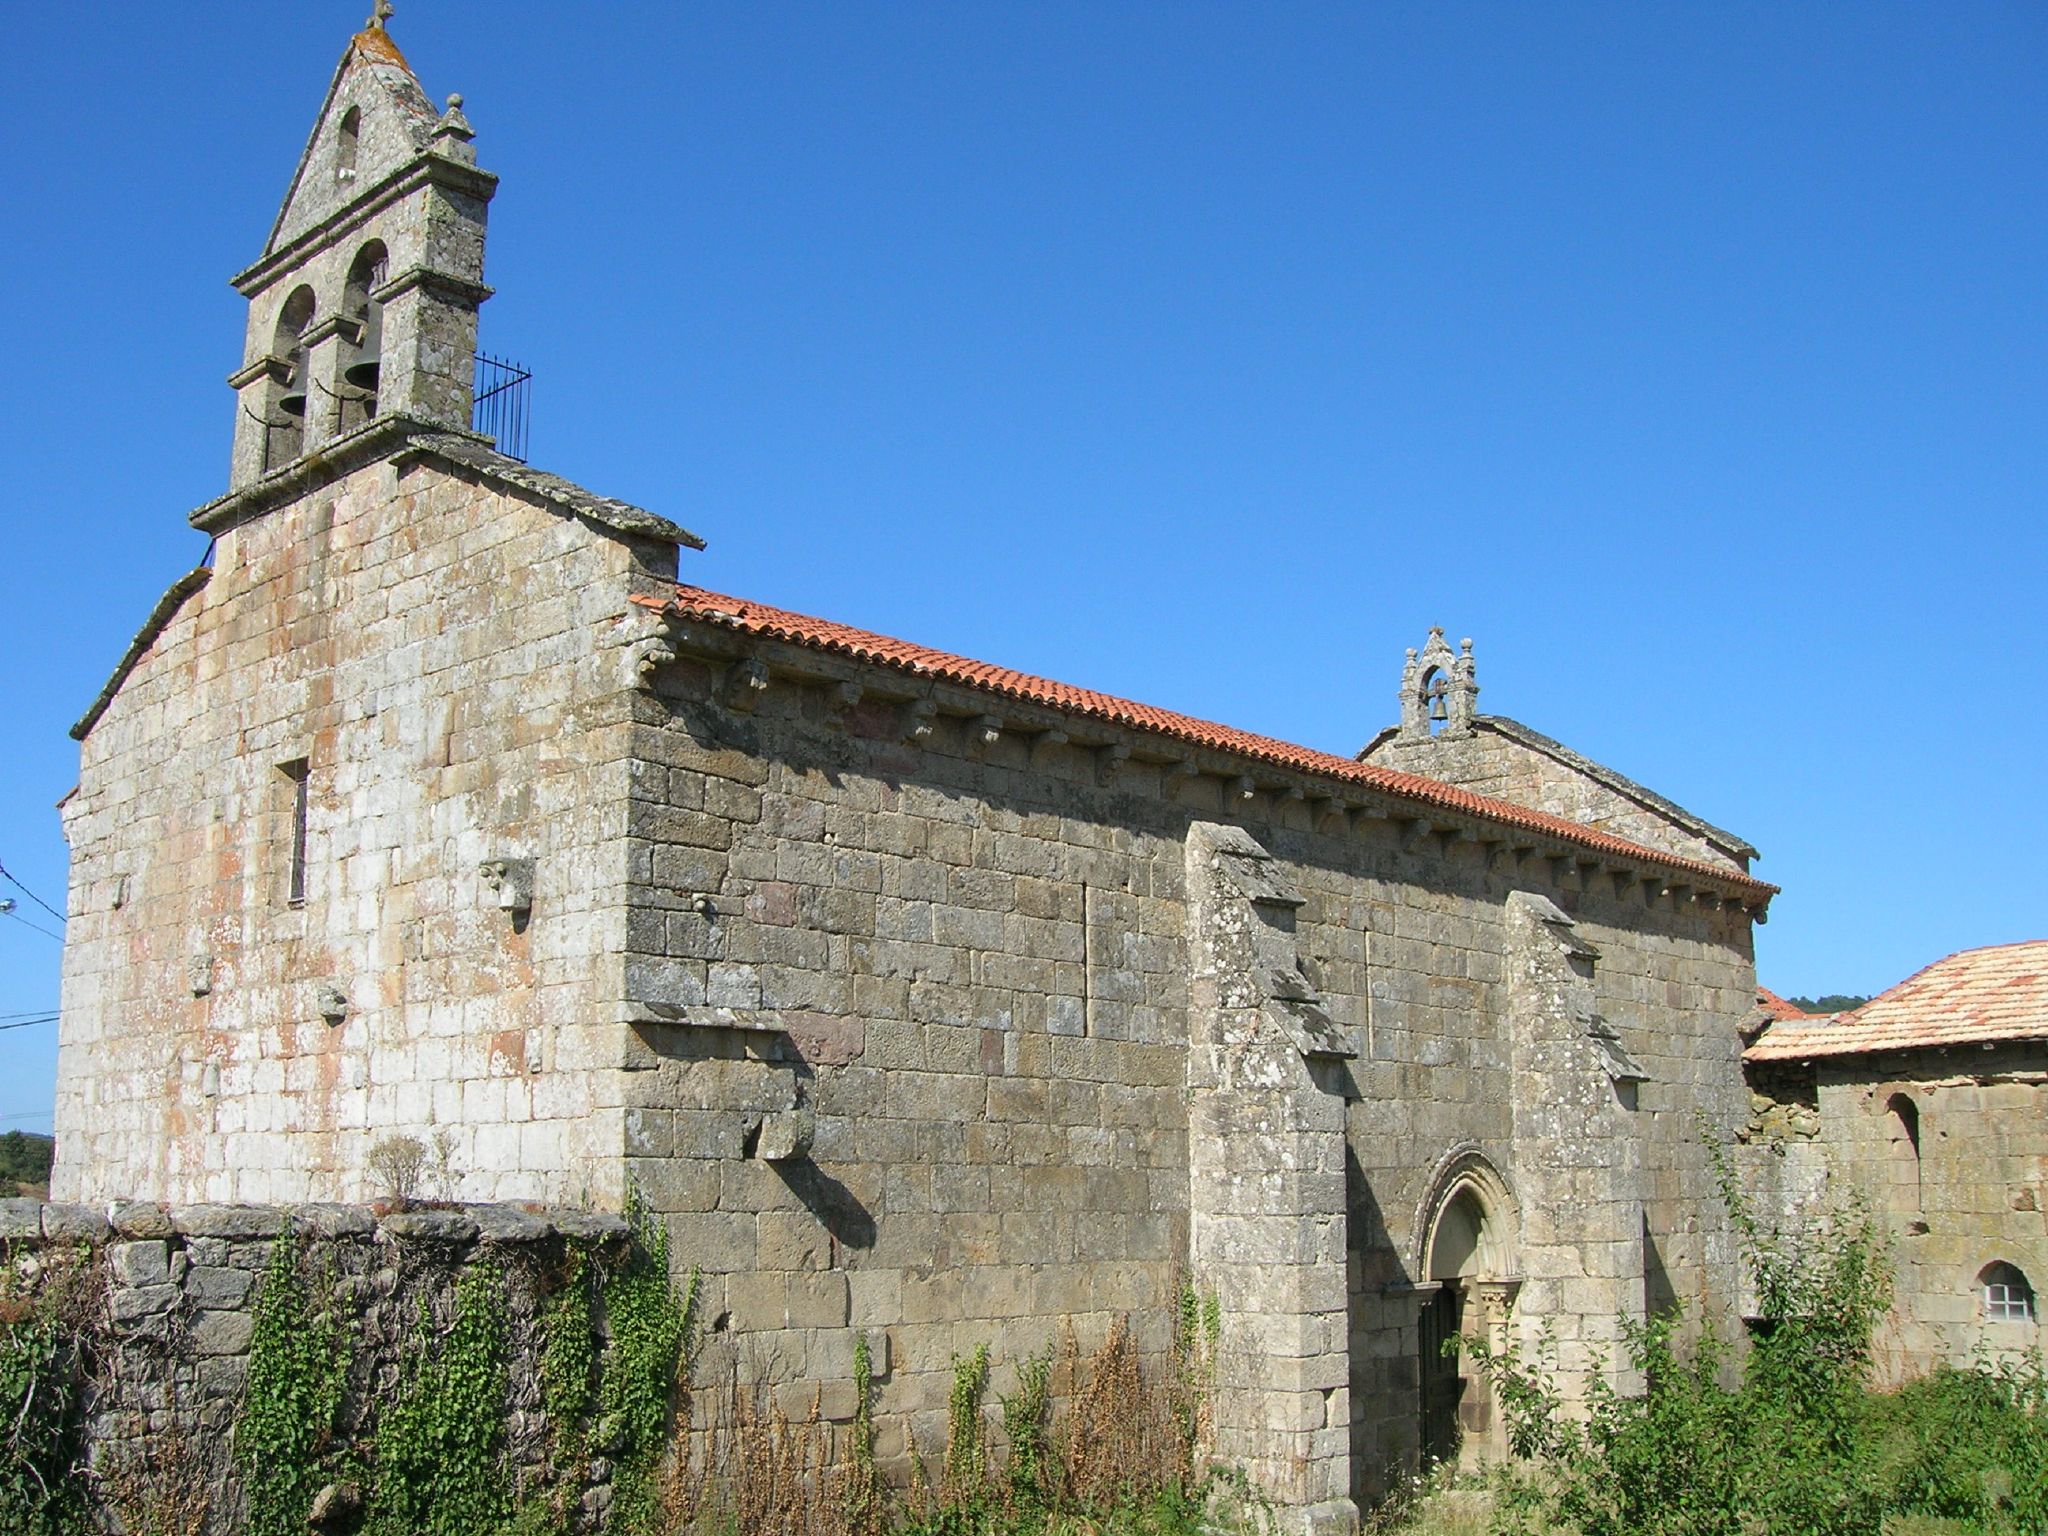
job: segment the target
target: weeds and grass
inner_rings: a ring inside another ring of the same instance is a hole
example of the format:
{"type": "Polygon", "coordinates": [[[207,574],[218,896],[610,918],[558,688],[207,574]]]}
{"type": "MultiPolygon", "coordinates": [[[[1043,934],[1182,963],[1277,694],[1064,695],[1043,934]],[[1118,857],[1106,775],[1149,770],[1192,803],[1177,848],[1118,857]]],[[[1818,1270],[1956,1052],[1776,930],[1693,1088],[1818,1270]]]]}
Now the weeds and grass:
{"type": "MultiPolygon", "coordinates": [[[[2040,1357],[1965,1370],[1945,1368],[1892,1394],[1870,1389],[1871,1338],[1892,1296],[1886,1250],[1874,1218],[1851,1200],[1815,1229],[1791,1237],[1765,1228],[1748,1207],[1726,1157],[1710,1142],[1710,1155],[1759,1300],[1757,1325],[1745,1353],[1705,1326],[1694,1344],[1681,1346],[1682,1315],[1675,1311],[1626,1328],[1623,1351],[1647,1388],[1624,1397],[1595,1379],[1584,1416],[1567,1414],[1556,1388],[1547,1341],[1495,1351],[1482,1338],[1462,1341],[1495,1391],[1516,1461],[1494,1472],[1485,1496],[1487,1530],[1519,1536],[1884,1536],[1951,1531],[1986,1536],[2035,1536],[2048,1531],[2048,1376],[2040,1357]]],[[[1432,1492],[1379,1528],[1419,1535],[1456,1528],[1442,1522],[1448,1509],[1471,1519],[1473,1498],[1432,1492]]]]}
{"type": "Polygon", "coordinates": [[[59,1536],[76,1528],[84,1510],[84,1489],[71,1472],[82,1443],[87,1364],[84,1342],[99,1319],[84,1254],[46,1249],[34,1288],[19,1283],[13,1252],[0,1244],[0,1536],[59,1536]]]}
{"type": "MultiPolygon", "coordinates": [[[[991,1359],[985,1346],[954,1359],[943,1446],[909,1446],[904,1487],[893,1489],[883,1479],[876,1459],[871,1362],[864,1340],[855,1342],[855,1419],[835,1437],[814,1406],[807,1415],[792,1416],[764,1392],[729,1383],[705,1408],[709,1421],[674,1439],[661,1476],[659,1514],[635,1536],[882,1536],[1213,1536],[1263,1523],[1265,1509],[1243,1481],[1207,1467],[1206,1446],[1189,1437],[1190,1427],[1208,1425],[1207,1406],[1189,1403],[1187,1382],[1205,1380],[1205,1370],[1183,1371],[1181,1354],[1148,1369],[1126,1324],[1117,1322],[1096,1350],[1084,1355],[1070,1329],[1058,1345],[1019,1362],[1017,1389],[998,1404],[1001,1434],[994,1434],[986,1405],[991,1359]]],[[[1199,1361],[1213,1358],[1213,1343],[1196,1343],[1188,1351],[1199,1361]]]]}
{"type": "Polygon", "coordinates": [[[868,1337],[864,1333],[855,1339],[853,1358],[855,1412],[847,1449],[842,1499],[848,1536],[879,1536],[886,1522],[886,1489],[877,1460],[872,1355],[868,1337]]]}
{"type": "Polygon", "coordinates": [[[127,1442],[106,1456],[91,1477],[102,1504],[115,1515],[119,1530],[143,1536],[204,1536],[216,1529],[213,1478],[194,1435],[180,1427],[127,1442]]]}

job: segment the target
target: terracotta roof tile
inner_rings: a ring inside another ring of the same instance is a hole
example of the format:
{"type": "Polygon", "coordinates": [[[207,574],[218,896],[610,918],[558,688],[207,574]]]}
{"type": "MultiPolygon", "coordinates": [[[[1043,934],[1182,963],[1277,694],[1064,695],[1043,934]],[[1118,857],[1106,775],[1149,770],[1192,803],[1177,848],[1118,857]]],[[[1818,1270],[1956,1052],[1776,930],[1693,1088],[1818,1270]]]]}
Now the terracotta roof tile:
{"type": "Polygon", "coordinates": [[[1819,1019],[1832,1016],[1811,1014],[1788,1001],[1769,989],[1759,985],[1757,992],[1758,1006],[1766,1011],[1773,1022],[1819,1019]]]}
{"type": "Polygon", "coordinates": [[[1818,1057],[2002,1041],[2048,1039],[2048,939],[1961,951],[1929,966],[1860,1007],[1825,1022],[1775,1024],[1744,1053],[1747,1060],[1804,1060],[1818,1057]]]}
{"type": "Polygon", "coordinates": [[[1186,743],[1322,777],[1366,786],[1421,805],[1472,816],[1730,886],[1760,904],[1778,889],[1738,871],[1653,850],[1554,815],[1480,795],[1430,779],[1326,753],[1091,690],[1010,670],[833,622],[682,584],[670,601],[644,597],[632,599],[643,606],[668,609],[684,619],[711,624],[1055,709],[1067,714],[1110,722],[1186,743]]]}

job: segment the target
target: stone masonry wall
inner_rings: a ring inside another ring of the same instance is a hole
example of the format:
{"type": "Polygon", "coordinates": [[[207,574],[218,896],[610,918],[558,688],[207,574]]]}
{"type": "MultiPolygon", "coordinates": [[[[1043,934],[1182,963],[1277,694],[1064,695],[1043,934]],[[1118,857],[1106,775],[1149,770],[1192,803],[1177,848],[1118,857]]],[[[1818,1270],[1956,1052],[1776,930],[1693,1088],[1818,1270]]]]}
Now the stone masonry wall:
{"type": "Polygon", "coordinates": [[[1345,1186],[1316,1211],[1284,1207],[1300,1237],[1348,1228],[1348,1383],[1314,1388],[1328,1425],[1292,1419],[1271,1429],[1336,1434],[1355,1495],[1369,1496],[1416,1457],[1418,1337],[1414,1282],[1430,1222],[1431,1173],[1456,1154],[1483,1157],[1514,1191],[1522,1159],[1555,1160],[1543,1137],[1516,1139],[1519,1084],[1511,1066],[1506,899],[1519,888],[1546,893],[1601,953],[1587,995],[1644,1070],[1621,1168],[1639,1225],[1610,1241],[1645,1256],[1634,1275],[1600,1274],[1633,1313],[1674,1296],[1729,1307],[1734,1265],[1700,1142],[1700,1119],[1727,1135],[1746,1114],[1734,1027],[1754,998],[1749,918],[1738,908],[1547,851],[1432,831],[1395,807],[1355,810],[1217,767],[1159,760],[1141,737],[1069,741],[1060,721],[1004,724],[965,699],[919,707],[898,678],[683,633],[636,727],[628,1002],[640,1010],[627,1130],[630,1172],[707,1270],[711,1309],[770,1373],[821,1381],[828,1411],[851,1410],[841,1326],[890,1330],[896,1367],[883,1389],[883,1425],[902,1413],[928,1445],[942,1432],[949,1353],[992,1342],[998,1377],[1073,1321],[1086,1340],[1127,1311],[1151,1350],[1166,1345],[1175,1275],[1215,1288],[1191,1239],[1191,980],[1209,936],[1190,933],[1189,834],[1197,820],[1243,827],[1302,901],[1293,918],[1301,986],[1352,1045],[1345,1186]]]}
{"type": "Polygon", "coordinates": [[[1822,1184],[1833,1197],[1859,1191],[1886,1226],[1897,1276],[1893,1316],[1878,1338],[1881,1370],[1890,1381],[1921,1374],[1942,1362],[1967,1365],[1982,1350],[1997,1355],[2038,1347],[2048,1339],[2037,1298],[2048,1285],[2048,1056],[2037,1042],[1992,1047],[1822,1059],[1804,1068],[1780,1065],[1769,1079],[1748,1155],[1794,1171],[1811,1165],[1819,1178],[1780,1175],[1775,1212],[1790,1226],[1814,1208],[1822,1184]],[[2034,1322],[1993,1321],[1984,1316],[1980,1275],[1993,1261],[2015,1265],[2036,1289],[2034,1322]],[[1910,1100],[1917,1117],[1917,1156],[1892,1101],[1910,1100]],[[1801,1086],[1813,1095],[1814,1109],[1800,1113],[1801,1086]]]}
{"type": "MultiPolygon", "coordinates": [[[[348,1392],[337,1427],[344,1440],[364,1442],[397,1389],[407,1356],[417,1354],[420,1327],[442,1330],[451,1322],[455,1279],[472,1263],[494,1265],[504,1288],[508,1386],[504,1410],[506,1464],[518,1488],[538,1487],[549,1460],[551,1437],[538,1379],[539,1301],[564,1272],[571,1250],[604,1265],[623,1258],[629,1239],[627,1224],[616,1216],[542,1212],[494,1206],[384,1213],[360,1206],[116,1205],[109,1210],[25,1200],[0,1200],[0,1300],[26,1307],[67,1267],[79,1270],[81,1309],[73,1314],[84,1350],[82,1480],[96,1529],[114,1530],[167,1497],[196,1495],[204,1502],[201,1530],[242,1530],[245,1499],[232,1454],[233,1431],[244,1410],[257,1298],[281,1233],[297,1246],[299,1273],[333,1299],[348,1348],[348,1392]]],[[[610,1497],[601,1460],[589,1486],[570,1491],[569,1502],[595,1514],[610,1497]]],[[[57,1401],[54,1381],[39,1401],[57,1401]]],[[[353,1528],[345,1514],[331,1528],[353,1528]]]]}
{"type": "Polygon", "coordinates": [[[626,856],[625,595],[646,578],[633,548],[545,505],[473,483],[420,458],[402,470],[378,464],[221,535],[209,584],[187,599],[82,743],[81,787],[63,809],[72,856],[53,1188],[60,1198],[287,1201],[381,1195],[365,1168],[369,1147],[393,1133],[446,1141],[449,1173],[434,1195],[615,1204],[622,1198],[616,1004],[626,856]],[[289,902],[295,760],[307,764],[306,899],[289,902]],[[531,912],[507,910],[484,865],[507,858],[535,861],[531,912]]]}

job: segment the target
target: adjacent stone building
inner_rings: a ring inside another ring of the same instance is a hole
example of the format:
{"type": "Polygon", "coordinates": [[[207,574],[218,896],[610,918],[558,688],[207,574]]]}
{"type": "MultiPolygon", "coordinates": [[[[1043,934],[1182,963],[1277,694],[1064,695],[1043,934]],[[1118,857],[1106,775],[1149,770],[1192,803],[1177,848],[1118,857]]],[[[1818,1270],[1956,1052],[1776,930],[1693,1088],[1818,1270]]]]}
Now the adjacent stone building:
{"type": "Polygon", "coordinates": [[[2036,1290],[2048,1273],[2048,940],[1966,950],[1937,962],[1850,1013],[1811,1019],[1783,1007],[1744,1053],[1757,1113],[1747,1135],[1760,1186],[1787,1218],[1816,1201],[1836,1177],[1861,1191],[1890,1233],[1897,1278],[1894,1312],[1879,1341],[1882,1372],[1895,1382],[1944,1362],[1965,1366],[1984,1353],[2009,1354],[2039,1347],[2044,1339],[2036,1290]]]}
{"type": "Polygon", "coordinates": [[[1012,1361],[1071,1320],[1086,1339],[1123,1314],[1160,1350],[1183,1273],[1222,1302],[1217,1445],[1317,1527],[1337,1526],[1417,1456],[1496,1436],[1488,1404],[1437,1346],[1456,1331],[1555,1332],[1568,1396],[1614,1365],[1620,1323],[1673,1299],[1726,1308],[1735,1264],[1698,1135],[1699,1117],[1731,1135],[1749,1114],[1737,1030],[1755,995],[1751,936],[1774,891],[1748,873],[1749,846],[1526,729],[1473,714],[1473,659],[1435,638],[1402,679],[1403,727],[1356,759],[1329,755],[680,582],[683,528],[525,467],[471,429],[471,365],[490,195],[459,100],[436,112],[381,26],[351,40],[262,259],[235,281],[251,304],[229,492],[190,517],[215,538],[210,562],[172,586],[79,726],[81,781],[62,812],[73,855],[60,1062],[57,1198],[292,1202],[377,1196],[371,1148],[397,1134],[435,1145],[449,1197],[618,1209],[633,1186],[671,1223],[679,1263],[704,1267],[712,1324],[755,1375],[817,1383],[827,1417],[848,1415],[855,1331],[877,1344],[886,1452],[943,1420],[950,1356],[985,1340],[1012,1361]]]}

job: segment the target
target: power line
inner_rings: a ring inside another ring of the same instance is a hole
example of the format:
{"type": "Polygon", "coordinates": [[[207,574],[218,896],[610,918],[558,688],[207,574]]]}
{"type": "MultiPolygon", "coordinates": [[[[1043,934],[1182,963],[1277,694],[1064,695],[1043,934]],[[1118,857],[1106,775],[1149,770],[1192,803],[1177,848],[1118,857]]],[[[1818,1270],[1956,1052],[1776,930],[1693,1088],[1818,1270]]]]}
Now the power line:
{"type": "Polygon", "coordinates": [[[11,1023],[0,1023],[0,1031],[10,1030],[54,1023],[58,1021],[58,1015],[53,1013],[45,1017],[27,1019],[11,1023]]]}
{"type": "Polygon", "coordinates": [[[46,1014],[55,1014],[58,1010],[51,1006],[47,1005],[41,1008],[4,1013],[0,1013],[0,1021],[33,1017],[39,1017],[46,1014]]]}
{"type": "Polygon", "coordinates": [[[5,869],[4,863],[0,863],[0,876],[19,889],[47,913],[62,923],[66,921],[66,915],[54,908],[5,869]]]}
{"type": "Polygon", "coordinates": [[[0,916],[6,916],[37,932],[63,943],[62,935],[20,916],[15,909],[15,902],[0,899],[0,916]]]}

